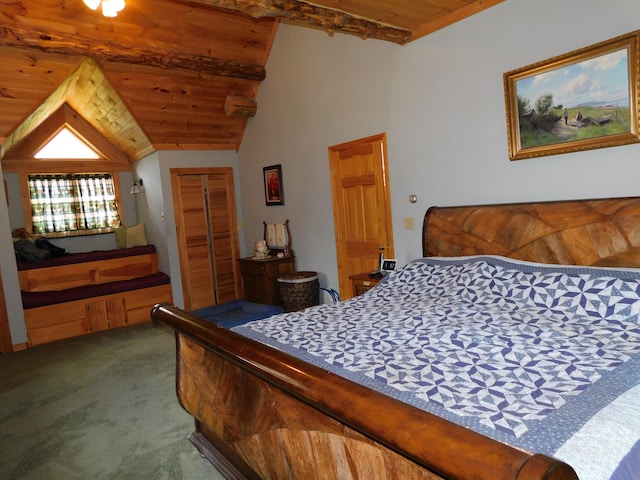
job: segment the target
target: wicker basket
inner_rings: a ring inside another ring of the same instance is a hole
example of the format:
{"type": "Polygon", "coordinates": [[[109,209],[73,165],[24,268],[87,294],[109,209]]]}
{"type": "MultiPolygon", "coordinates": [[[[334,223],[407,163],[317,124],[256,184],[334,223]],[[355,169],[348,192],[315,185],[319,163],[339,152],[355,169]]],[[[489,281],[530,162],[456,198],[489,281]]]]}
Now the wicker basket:
{"type": "Polygon", "coordinates": [[[278,277],[279,287],[285,310],[289,312],[297,311],[312,306],[319,304],[319,284],[317,272],[304,271],[300,271],[281,275],[278,277]]]}

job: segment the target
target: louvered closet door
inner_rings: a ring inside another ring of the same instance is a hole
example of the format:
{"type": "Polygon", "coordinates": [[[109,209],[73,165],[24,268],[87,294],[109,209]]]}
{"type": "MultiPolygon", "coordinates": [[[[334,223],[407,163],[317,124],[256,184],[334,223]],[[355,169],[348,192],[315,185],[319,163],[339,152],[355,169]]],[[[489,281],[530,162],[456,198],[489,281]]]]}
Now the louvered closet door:
{"type": "Polygon", "coordinates": [[[200,175],[178,175],[179,207],[174,203],[178,233],[182,278],[185,307],[187,311],[216,304],[211,249],[209,238],[208,218],[205,191],[206,176],[200,175]],[[177,225],[180,220],[181,225],[177,225]]]}
{"type": "Polygon", "coordinates": [[[229,176],[229,172],[207,174],[207,185],[209,209],[211,238],[212,239],[215,286],[217,297],[217,303],[223,303],[237,299],[240,293],[239,288],[240,282],[237,265],[238,251],[237,228],[235,220],[235,201],[232,188],[233,180],[229,176]]]}
{"type": "Polygon", "coordinates": [[[211,169],[171,169],[172,183],[180,259],[185,310],[189,311],[234,300],[241,297],[241,282],[237,265],[239,247],[232,168],[213,168],[211,169]]]}

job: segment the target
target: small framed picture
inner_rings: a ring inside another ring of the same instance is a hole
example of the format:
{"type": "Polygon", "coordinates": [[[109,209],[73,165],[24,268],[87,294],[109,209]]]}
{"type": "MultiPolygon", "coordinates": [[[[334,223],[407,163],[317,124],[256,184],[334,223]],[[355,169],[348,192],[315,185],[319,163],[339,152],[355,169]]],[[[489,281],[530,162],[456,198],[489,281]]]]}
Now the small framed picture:
{"type": "Polygon", "coordinates": [[[384,271],[388,272],[395,271],[396,267],[396,263],[397,263],[395,259],[383,259],[382,263],[382,267],[381,270],[384,271]]]}
{"type": "Polygon", "coordinates": [[[281,165],[271,165],[273,166],[264,167],[263,171],[265,194],[265,201],[267,206],[274,205],[284,205],[284,201],[281,165]]]}

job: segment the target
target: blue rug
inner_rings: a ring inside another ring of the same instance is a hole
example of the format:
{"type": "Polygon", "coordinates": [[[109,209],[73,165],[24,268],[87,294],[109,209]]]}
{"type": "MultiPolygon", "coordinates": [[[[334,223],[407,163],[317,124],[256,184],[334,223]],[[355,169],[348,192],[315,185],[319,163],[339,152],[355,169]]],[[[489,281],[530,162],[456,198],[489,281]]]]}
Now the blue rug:
{"type": "Polygon", "coordinates": [[[191,311],[190,313],[225,328],[230,328],[250,321],[269,317],[284,312],[283,308],[279,306],[269,305],[256,303],[244,300],[234,300],[234,301],[207,307],[191,311]]]}

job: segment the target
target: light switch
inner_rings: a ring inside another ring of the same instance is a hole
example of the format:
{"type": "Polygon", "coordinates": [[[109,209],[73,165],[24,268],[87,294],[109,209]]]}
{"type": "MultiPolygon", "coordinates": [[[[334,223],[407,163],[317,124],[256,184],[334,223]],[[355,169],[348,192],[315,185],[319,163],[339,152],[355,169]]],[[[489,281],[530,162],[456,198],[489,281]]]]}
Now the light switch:
{"type": "Polygon", "coordinates": [[[404,226],[405,230],[413,230],[414,228],[414,218],[412,217],[405,217],[404,220],[404,226]]]}

